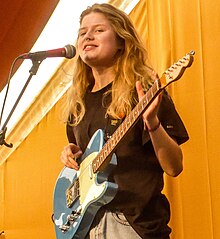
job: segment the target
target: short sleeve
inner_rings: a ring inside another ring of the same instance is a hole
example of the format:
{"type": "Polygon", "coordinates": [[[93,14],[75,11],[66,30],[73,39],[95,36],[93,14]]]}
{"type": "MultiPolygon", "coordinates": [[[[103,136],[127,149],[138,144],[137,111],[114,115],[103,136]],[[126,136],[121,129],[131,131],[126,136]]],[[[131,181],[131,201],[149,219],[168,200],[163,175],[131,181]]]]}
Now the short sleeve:
{"type": "MultiPolygon", "coordinates": [[[[168,93],[165,90],[163,93],[162,99],[158,113],[158,117],[162,125],[166,131],[171,137],[176,139],[176,140],[179,145],[182,144],[188,140],[189,138],[187,131],[181,118],[175,108],[175,106],[171,98],[168,93]]],[[[144,144],[150,139],[149,135],[147,131],[148,130],[143,130],[143,135],[142,139],[144,144]]]]}

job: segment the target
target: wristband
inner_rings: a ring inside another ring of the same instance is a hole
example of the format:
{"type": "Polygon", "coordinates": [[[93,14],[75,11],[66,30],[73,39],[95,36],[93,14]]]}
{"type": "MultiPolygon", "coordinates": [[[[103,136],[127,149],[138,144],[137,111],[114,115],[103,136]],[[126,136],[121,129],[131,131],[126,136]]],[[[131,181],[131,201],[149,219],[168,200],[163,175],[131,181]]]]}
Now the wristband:
{"type": "Polygon", "coordinates": [[[161,123],[160,120],[157,125],[153,128],[152,129],[148,129],[148,132],[154,132],[160,127],[161,123]]]}

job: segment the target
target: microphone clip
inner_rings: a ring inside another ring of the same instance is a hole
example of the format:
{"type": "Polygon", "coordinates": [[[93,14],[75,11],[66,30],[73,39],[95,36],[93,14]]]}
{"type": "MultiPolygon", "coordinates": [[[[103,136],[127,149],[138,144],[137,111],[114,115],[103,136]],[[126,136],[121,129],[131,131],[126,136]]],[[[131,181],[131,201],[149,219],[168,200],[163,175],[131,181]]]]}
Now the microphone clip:
{"type": "Polygon", "coordinates": [[[40,65],[45,58],[46,60],[46,56],[44,57],[43,55],[41,56],[37,58],[38,57],[34,58],[31,58],[32,64],[32,66],[30,70],[29,71],[30,74],[32,75],[36,75],[40,65]]]}

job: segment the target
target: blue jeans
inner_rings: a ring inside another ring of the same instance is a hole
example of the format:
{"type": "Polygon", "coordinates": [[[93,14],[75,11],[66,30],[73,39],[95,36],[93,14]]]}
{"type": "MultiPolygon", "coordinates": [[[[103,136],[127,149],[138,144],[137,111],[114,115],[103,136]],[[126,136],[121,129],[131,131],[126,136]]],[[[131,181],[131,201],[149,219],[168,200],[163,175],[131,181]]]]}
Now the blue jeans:
{"type": "Polygon", "coordinates": [[[118,212],[112,212],[108,211],[100,210],[96,215],[88,236],[87,235],[86,239],[141,239],[141,238],[130,225],[122,213],[118,212]]]}

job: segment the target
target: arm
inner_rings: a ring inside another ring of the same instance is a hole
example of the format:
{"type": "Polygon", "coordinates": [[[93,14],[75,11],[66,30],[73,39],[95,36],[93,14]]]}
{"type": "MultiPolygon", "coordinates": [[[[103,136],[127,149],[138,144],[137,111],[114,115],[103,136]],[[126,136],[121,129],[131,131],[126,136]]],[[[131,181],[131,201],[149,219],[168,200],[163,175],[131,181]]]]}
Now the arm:
{"type": "MultiPolygon", "coordinates": [[[[149,132],[150,136],[156,155],[163,170],[169,175],[174,177],[179,175],[182,171],[183,170],[182,159],[182,153],[181,149],[177,143],[176,144],[175,140],[170,137],[161,125],[155,131],[149,132]]],[[[145,123],[148,129],[150,129],[154,127],[158,124],[159,121],[157,117],[154,117],[156,118],[149,121],[145,119],[144,120],[145,123]],[[157,122],[157,124],[154,123],[157,122]]]]}
{"type": "MultiPolygon", "coordinates": [[[[174,139],[171,138],[160,124],[159,120],[157,116],[158,111],[162,95],[159,95],[152,103],[148,109],[144,112],[143,116],[143,120],[146,126],[149,131],[149,133],[155,152],[156,155],[161,166],[165,173],[169,175],[174,177],[180,174],[183,168],[182,163],[182,153],[181,149],[174,139]]],[[[140,99],[143,97],[144,93],[142,89],[141,84],[140,82],[137,82],[136,87],[139,98],[140,99]]]]}

